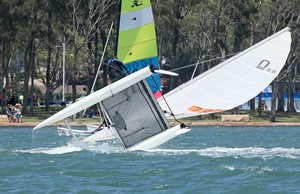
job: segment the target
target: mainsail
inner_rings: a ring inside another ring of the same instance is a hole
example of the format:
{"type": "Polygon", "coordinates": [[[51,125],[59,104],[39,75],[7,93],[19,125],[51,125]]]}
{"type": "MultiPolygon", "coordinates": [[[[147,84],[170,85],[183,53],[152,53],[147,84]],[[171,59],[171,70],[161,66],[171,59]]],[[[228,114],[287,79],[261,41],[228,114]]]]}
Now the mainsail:
{"type": "MultiPolygon", "coordinates": [[[[151,64],[158,68],[158,55],[157,48],[156,35],[152,10],[150,0],[145,0],[141,1],[135,0],[123,0],[121,3],[121,9],[119,25],[118,41],[117,50],[117,57],[126,65],[130,72],[134,72],[139,70],[151,64]]],[[[159,73],[150,77],[146,79],[152,91],[156,97],[160,95],[159,88],[160,90],[160,80],[159,73]]]]}
{"type": "Polygon", "coordinates": [[[288,27],[273,35],[218,65],[168,93],[162,98],[158,99],[160,105],[164,111],[173,113],[178,118],[188,117],[198,115],[219,112],[231,109],[248,101],[254,97],[271,83],[276,77],[284,66],[290,50],[291,40],[291,34],[288,27]]]}

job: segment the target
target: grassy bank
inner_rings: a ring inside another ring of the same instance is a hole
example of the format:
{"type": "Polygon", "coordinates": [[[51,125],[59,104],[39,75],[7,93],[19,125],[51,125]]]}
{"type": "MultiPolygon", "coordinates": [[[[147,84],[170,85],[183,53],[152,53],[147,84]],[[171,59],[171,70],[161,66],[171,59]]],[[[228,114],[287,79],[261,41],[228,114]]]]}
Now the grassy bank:
{"type": "MultiPolygon", "coordinates": [[[[33,114],[24,115],[23,118],[24,123],[28,122],[31,123],[39,123],[51,116],[59,111],[63,109],[63,107],[53,106],[54,107],[50,107],[50,111],[45,111],[45,107],[35,107],[34,112],[33,114]]],[[[76,122],[78,124],[91,124],[98,123],[102,121],[100,118],[79,118],[80,115],[78,113],[76,116],[76,120],[75,120],[71,118],[70,120],[71,124],[72,122],[76,122]]],[[[59,123],[63,124],[64,123],[63,121],[59,122],[59,123]]]]}
{"type": "MultiPolygon", "coordinates": [[[[231,111],[224,111],[226,112],[216,113],[215,114],[215,118],[213,119],[210,118],[209,115],[203,115],[199,117],[193,117],[185,119],[178,119],[184,122],[205,122],[207,123],[222,122],[221,119],[222,115],[230,115],[232,114],[231,111]]],[[[262,111],[262,112],[261,116],[258,116],[258,112],[256,111],[240,111],[240,115],[241,114],[249,115],[249,121],[253,123],[268,123],[270,122],[269,113],[268,111],[262,111]]],[[[299,123],[300,125],[300,113],[276,113],[276,123],[299,123]]]]}
{"type": "MultiPolygon", "coordinates": [[[[35,107],[34,112],[34,114],[24,116],[24,122],[37,123],[38,123],[44,120],[57,112],[63,108],[59,107],[51,107],[49,112],[46,112],[44,107],[35,107]]],[[[202,123],[210,123],[221,122],[221,116],[224,115],[230,115],[232,111],[225,111],[227,112],[216,113],[214,119],[210,119],[209,115],[203,115],[200,117],[193,117],[185,119],[178,119],[182,122],[202,123]]],[[[276,113],[276,122],[281,123],[299,123],[300,125],[300,113],[276,113]]],[[[257,111],[240,111],[240,114],[244,114],[249,115],[250,121],[250,122],[257,123],[269,123],[269,112],[267,111],[262,111],[262,116],[259,117],[257,111]]],[[[88,124],[99,123],[100,119],[98,118],[83,118],[79,119],[76,119],[76,123],[81,124],[88,124]]]]}

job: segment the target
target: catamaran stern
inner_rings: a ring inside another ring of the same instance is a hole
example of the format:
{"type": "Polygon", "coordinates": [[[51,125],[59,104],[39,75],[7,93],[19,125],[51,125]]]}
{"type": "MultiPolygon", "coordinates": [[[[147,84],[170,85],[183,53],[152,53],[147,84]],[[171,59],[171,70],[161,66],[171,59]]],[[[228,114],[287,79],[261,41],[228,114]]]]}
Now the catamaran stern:
{"type": "Polygon", "coordinates": [[[182,125],[178,125],[166,130],[165,131],[154,136],[139,143],[134,145],[134,146],[127,148],[127,150],[132,150],[130,151],[137,150],[147,150],[155,148],[168,141],[178,136],[179,135],[189,132],[191,129],[191,128],[186,126],[182,127],[182,125]]]}

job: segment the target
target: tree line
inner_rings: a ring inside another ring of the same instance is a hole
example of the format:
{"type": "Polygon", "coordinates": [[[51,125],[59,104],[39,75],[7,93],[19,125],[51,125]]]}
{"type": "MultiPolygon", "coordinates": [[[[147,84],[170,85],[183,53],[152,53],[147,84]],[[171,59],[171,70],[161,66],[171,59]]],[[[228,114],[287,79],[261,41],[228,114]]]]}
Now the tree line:
{"type": "MultiPolygon", "coordinates": [[[[90,90],[99,66],[105,44],[108,39],[108,47],[104,58],[106,63],[108,58],[114,55],[120,0],[68,0],[64,1],[54,0],[19,0],[15,1],[3,0],[0,3],[0,78],[2,110],[5,103],[6,98],[13,95],[18,96],[22,94],[25,99],[32,98],[39,93],[34,85],[34,80],[38,79],[42,81],[46,89],[46,94],[38,94],[45,99],[46,111],[48,111],[53,92],[57,88],[62,85],[63,52],[65,47],[66,83],[72,86],[71,100],[75,101],[77,96],[76,85],[83,84],[90,90]],[[113,21],[114,25],[112,36],[108,37],[108,32],[113,21]]],[[[294,94],[298,89],[297,83],[298,77],[300,22],[300,0],[187,0],[183,1],[169,0],[151,0],[155,20],[160,66],[164,69],[178,69],[179,78],[171,78],[166,88],[170,90],[189,79],[195,69],[183,67],[200,62],[195,74],[200,74],[237,53],[247,48],[287,26],[291,28],[292,34],[292,45],[290,54],[283,70],[276,79],[272,82],[273,100],[278,99],[278,105],[271,108],[270,120],[275,121],[275,111],[284,111],[284,93],[289,92],[288,106],[287,110],[295,113],[294,100],[294,94]]],[[[96,90],[107,84],[106,77],[106,68],[103,68],[103,73],[96,83],[96,90]]],[[[34,114],[33,102],[28,108],[27,100],[24,100],[23,109],[23,114],[34,114]]],[[[255,109],[254,99],[250,101],[250,109],[255,109]]]]}

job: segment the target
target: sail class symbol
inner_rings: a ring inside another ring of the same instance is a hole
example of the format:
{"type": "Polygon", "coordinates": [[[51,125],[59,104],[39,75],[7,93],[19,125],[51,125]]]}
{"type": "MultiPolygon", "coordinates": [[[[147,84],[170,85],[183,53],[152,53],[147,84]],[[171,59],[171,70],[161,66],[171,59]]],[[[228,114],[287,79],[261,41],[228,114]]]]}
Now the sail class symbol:
{"type": "Polygon", "coordinates": [[[142,1],[138,0],[134,0],[131,7],[132,7],[132,8],[136,6],[140,6],[143,5],[143,1],[141,0],[142,1]]]}
{"type": "Polygon", "coordinates": [[[262,60],[256,67],[259,69],[264,70],[270,63],[270,61],[266,60],[262,60]]]}

